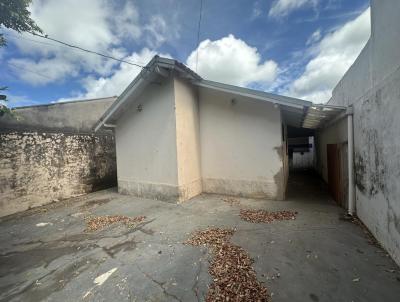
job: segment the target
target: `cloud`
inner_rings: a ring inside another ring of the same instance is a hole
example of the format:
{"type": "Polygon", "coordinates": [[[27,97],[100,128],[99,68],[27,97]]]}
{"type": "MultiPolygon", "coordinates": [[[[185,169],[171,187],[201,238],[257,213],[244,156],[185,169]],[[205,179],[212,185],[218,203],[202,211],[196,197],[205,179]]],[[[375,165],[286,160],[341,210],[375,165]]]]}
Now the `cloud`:
{"type": "Polygon", "coordinates": [[[331,95],[331,91],[348,69],[352,65],[370,37],[370,9],[368,8],[360,15],[355,19],[328,33],[317,43],[311,47],[308,51],[313,55],[310,61],[306,64],[304,72],[291,83],[285,93],[292,96],[305,99],[319,103],[328,101],[331,95]]]}
{"type": "Polygon", "coordinates": [[[113,44],[119,44],[124,39],[138,39],[141,35],[138,12],[135,6],[130,2],[125,2],[125,4],[120,6],[111,1],[101,0],[65,0],[61,1],[43,0],[35,0],[30,7],[32,13],[32,17],[42,29],[47,34],[60,40],[86,48],[99,51],[106,50],[113,44]]]}
{"type": "MultiPolygon", "coordinates": [[[[83,91],[80,92],[68,98],[59,99],[57,102],[67,101],[77,99],[87,99],[113,96],[121,94],[123,91],[141,71],[141,67],[133,66],[128,64],[120,63],[110,76],[106,77],[101,77],[89,76],[82,80],[83,91]]],[[[141,62],[146,65],[157,53],[144,47],[140,52],[134,52],[125,59],[128,61],[137,62],[141,62]]],[[[168,54],[160,54],[160,56],[167,57],[172,57],[168,54]]]]}
{"type": "Polygon", "coordinates": [[[275,18],[279,18],[284,17],[288,15],[294,11],[305,7],[316,7],[318,3],[318,0],[275,0],[275,2],[273,2],[269,11],[269,17],[275,18]]]}
{"type": "Polygon", "coordinates": [[[255,1],[253,5],[252,14],[251,18],[254,19],[255,19],[261,16],[263,11],[262,12],[261,6],[259,1],[255,1]]]}
{"type": "Polygon", "coordinates": [[[25,95],[22,95],[14,94],[8,91],[2,93],[7,95],[7,102],[5,102],[1,101],[0,104],[2,104],[8,107],[9,108],[13,108],[18,107],[31,105],[35,104],[36,105],[41,103],[37,101],[36,102],[25,95]]]}
{"type": "Polygon", "coordinates": [[[306,43],[307,46],[310,45],[317,43],[321,39],[322,35],[321,34],[321,30],[319,29],[315,31],[309,38],[306,43]]]}
{"type": "Polygon", "coordinates": [[[75,65],[68,61],[59,58],[41,59],[39,61],[35,61],[30,59],[12,59],[8,61],[9,67],[15,72],[19,74],[20,79],[33,85],[41,85],[49,83],[61,78],[66,74],[74,76],[78,75],[78,69],[75,65]]]}
{"type": "Polygon", "coordinates": [[[272,60],[267,60],[263,61],[257,49],[246,44],[243,40],[236,38],[231,34],[226,37],[213,41],[208,39],[201,42],[198,48],[191,53],[187,60],[187,64],[191,69],[196,70],[196,58],[198,50],[198,65],[197,72],[206,79],[242,86],[247,86],[256,83],[262,86],[267,86],[276,78],[278,67],[277,63],[272,60]]]}
{"type": "Polygon", "coordinates": [[[167,23],[165,19],[160,15],[151,16],[149,22],[144,26],[144,30],[146,33],[146,37],[145,39],[148,46],[152,48],[157,48],[167,41],[171,41],[175,39],[179,38],[179,28],[177,25],[171,26],[167,23]]]}
{"type": "MultiPolygon", "coordinates": [[[[125,47],[133,42],[139,44],[143,42],[152,48],[156,48],[167,42],[179,36],[179,27],[175,26],[173,31],[170,27],[173,17],[167,23],[161,15],[148,16],[148,20],[141,20],[138,10],[131,1],[93,0],[65,0],[61,1],[43,0],[36,0],[31,4],[30,9],[33,18],[46,34],[53,38],[94,51],[107,54],[117,58],[126,58],[129,54],[125,47]]],[[[15,59],[10,62],[14,67],[10,68],[21,80],[33,85],[44,85],[84,74],[91,74],[93,78],[103,77],[107,78],[114,73],[114,69],[118,66],[118,62],[87,53],[27,34],[18,35],[10,31],[10,41],[16,45],[23,58],[15,59]],[[29,72],[22,72],[22,68],[31,70],[29,72]]]]}

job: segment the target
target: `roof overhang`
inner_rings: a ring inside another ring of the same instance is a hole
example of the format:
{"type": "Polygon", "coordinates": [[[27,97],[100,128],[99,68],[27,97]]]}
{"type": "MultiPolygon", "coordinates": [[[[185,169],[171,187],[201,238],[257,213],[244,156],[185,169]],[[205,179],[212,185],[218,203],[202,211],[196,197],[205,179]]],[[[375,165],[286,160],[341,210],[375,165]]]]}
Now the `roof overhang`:
{"type": "Polygon", "coordinates": [[[300,99],[275,94],[257,90],[230,85],[212,81],[205,80],[183,64],[175,60],[161,57],[155,56],[142,70],[139,74],[123,92],[103,115],[93,129],[97,132],[101,127],[110,128],[115,127],[116,122],[129,105],[137,98],[150,83],[154,82],[161,77],[168,77],[173,74],[189,81],[194,85],[200,88],[210,89],[256,100],[273,103],[280,108],[282,116],[282,121],[286,124],[292,127],[313,129],[320,128],[345,113],[346,107],[317,104],[300,99]]]}
{"type": "Polygon", "coordinates": [[[296,98],[279,95],[262,91],[235,86],[202,79],[197,81],[193,81],[194,85],[199,87],[213,90],[232,94],[257,100],[269,102],[279,106],[282,113],[282,119],[285,124],[295,127],[300,128],[316,129],[321,127],[345,112],[346,107],[326,105],[322,104],[315,104],[311,102],[296,98]]]}

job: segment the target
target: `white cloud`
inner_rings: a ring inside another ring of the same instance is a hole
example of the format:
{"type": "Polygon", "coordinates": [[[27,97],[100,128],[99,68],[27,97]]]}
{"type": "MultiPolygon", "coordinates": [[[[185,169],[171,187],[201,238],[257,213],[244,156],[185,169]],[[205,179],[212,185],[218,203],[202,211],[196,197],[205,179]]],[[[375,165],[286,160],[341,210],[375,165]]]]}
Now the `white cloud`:
{"type": "Polygon", "coordinates": [[[179,25],[175,24],[171,26],[171,24],[167,24],[166,20],[160,15],[155,15],[150,18],[149,23],[144,26],[144,30],[146,33],[146,38],[145,38],[147,45],[152,48],[157,48],[167,41],[171,41],[175,39],[179,38],[179,25]]]}
{"type": "Polygon", "coordinates": [[[43,59],[38,60],[40,61],[36,61],[29,59],[12,59],[8,61],[9,66],[14,72],[19,74],[20,79],[33,85],[41,85],[49,83],[61,78],[66,74],[73,76],[76,76],[78,73],[78,68],[68,61],[61,58],[57,58],[43,59]]]}
{"type": "MultiPolygon", "coordinates": [[[[32,17],[48,36],[65,42],[95,51],[107,53],[117,57],[126,55],[125,51],[117,45],[124,39],[137,39],[140,35],[137,23],[138,14],[132,4],[127,3],[117,19],[115,17],[117,8],[108,1],[88,0],[65,0],[61,1],[37,0],[31,4],[32,17]],[[125,15],[129,12],[130,16],[125,15]]],[[[13,33],[10,39],[18,48],[24,58],[11,60],[11,63],[21,68],[29,69],[30,73],[11,68],[20,79],[33,85],[42,85],[57,81],[61,81],[69,77],[77,76],[80,71],[96,73],[106,75],[111,72],[112,68],[117,63],[97,56],[63,46],[56,43],[26,34],[20,35],[13,33]],[[45,78],[39,74],[47,75],[45,78]]]]}
{"type": "MultiPolygon", "coordinates": [[[[30,8],[33,18],[46,34],[53,38],[94,51],[107,54],[117,58],[124,58],[130,54],[123,46],[133,42],[139,43],[144,42],[152,48],[156,48],[168,41],[179,36],[179,28],[175,26],[173,31],[167,22],[160,15],[150,16],[148,20],[140,20],[139,12],[131,1],[117,2],[110,0],[65,0],[61,1],[45,0],[34,0],[30,8]]],[[[22,80],[33,85],[43,85],[80,75],[84,72],[91,74],[93,78],[102,77],[107,78],[114,72],[114,68],[119,64],[115,61],[60,45],[54,42],[26,34],[18,35],[14,32],[10,34],[10,41],[15,44],[24,56],[22,59],[14,59],[11,63],[20,68],[10,69],[22,80]],[[30,69],[27,73],[22,72],[21,68],[30,69]],[[37,74],[45,74],[45,78],[37,74]]]]}
{"type": "Polygon", "coordinates": [[[304,72],[290,84],[289,88],[285,93],[292,96],[299,97],[319,103],[328,101],[331,95],[331,91],[355,60],[368,40],[370,35],[370,10],[369,8],[355,19],[345,24],[341,27],[325,35],[320,42],[311,47],[308,51],[315,55],[306,65],[304,72]]]}
{"type": "Polygon", "coordinates": [[[321,34],[321,30],[319,29],[315,31],[309,38],[306,43],[306,45],[311,45],[316,43],[319,42],[322,36],[321,34]]]}
{"type": "Polygon", "coordinates": [[[198,50],[198,65],[197,72],[206,79],[242,86],[246,86],[255,83],[264,86],[269,85],[276,77],[278,68],[277,63],[271,60],[262,61],[261,56],[256,48],[250,46],[240,39],[235,38],[232,34],[219,40],[213,41],[208,39],[201,42],[197,50],[194,50],[189,56],[187,60],[187,64],[191,69],[196,70],[196,54],[198,50]]]}
{"type": "Polygon", "coordinates": [[[270,10],[269,11],[269,16],[274,18],[278,18],[287,16],[288,15],[292,12],[301,8],[308,7],[313,7],[315,8],[318,3],[318,0],[275,0],[271,6],[270,10]]]}
{"type": "MultiPolygon", "coordinates": [[[[82,81],[84,91],[76,94],[68,98],[59,99],[58,102],[79,99],[86,99],[119,95],[133,80],[137,76],[141,70],[141,68],[127,64],[121,63],[117,69],[108,77],[99,77],[89,76],[82,81]]],[[[143,64],[147,64],[157,53],[144,47],[139,53],[134,52],[126,58],[127,61],[138,62],[143,62],[143,64]]],[[[160,54],[160,56],[167,57],[171,56],[167,54],[160,54]]]]}

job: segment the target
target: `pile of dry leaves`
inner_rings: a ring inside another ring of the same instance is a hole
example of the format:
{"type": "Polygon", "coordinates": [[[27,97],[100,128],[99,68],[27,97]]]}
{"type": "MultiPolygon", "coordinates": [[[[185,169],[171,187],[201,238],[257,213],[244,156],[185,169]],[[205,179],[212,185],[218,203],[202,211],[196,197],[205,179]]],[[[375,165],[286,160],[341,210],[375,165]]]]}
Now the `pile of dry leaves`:
{"type": "Polygon", "coordinates": [[[270,223],[276,220],[280,221],[285,220],[293,220],[296,218],[297,212],[289,211],[284,211],[270,212],[263,210],[259,210],[241,209],[240,214],[241,219],[249,222],[256,223],[270,223]]]}
{"type": "Polygon", "coordinates": [[[204,245],[210,247],[214,257],[211,262],[209,270],[214,282],[210,285],[206,300],[210,302],[213,301],[270,301],[268,291],[258,280],[255,272],[252,266],[253,261],[245,251],[240,247],[231,243],[229,241],[234,232],[232,229],[225,229],[215,228],[195,232],[185,243],[197,246],[204,245]]]}
{"type": "Polygon", "coordinates": [[[144,221],[146,217],[144,216],[130,217],[119,215],[105,215],[107,216],[103,216],[91,217],[87,219],[86,220],[86,230],[87,232],[96,231],[112,224],[117,223],[122,223],[129,227],[132,227],[144,221]]]}

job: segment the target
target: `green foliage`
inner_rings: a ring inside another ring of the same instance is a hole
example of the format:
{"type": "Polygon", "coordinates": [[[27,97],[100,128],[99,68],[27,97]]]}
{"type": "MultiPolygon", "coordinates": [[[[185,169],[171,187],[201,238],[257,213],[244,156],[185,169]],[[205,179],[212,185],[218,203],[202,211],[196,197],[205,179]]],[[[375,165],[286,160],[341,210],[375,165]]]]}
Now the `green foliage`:
{"type": "MultiPolygon", "coordinates": [[[[28,7],[32,0],[0,0],[0,27],[4,26],[4,27],[15,30],[20,33],[23,32],[37,32],[42,33],[42,31],[30,17],[30,13],[28,7]]],[[[0,34],[0,47],[6,45],[6,40],[3,34],[0,34]]]]}
{"type": "MultiPolygon", "coordinates": [[[[42,31],[37,25],[31,18],[28,8],[32,0],[0,0],[0,28],[5,27],[16,31],[20,33],[23,32],[31,32],[42,33],[42,31]]],[[[12,111],[4,104],[0,103],[0,116],[7,114],[13,115],[12,111]]],[[[7,101],[7,96],[2,93],[8,87],[0,87],[0,101],[5,102],[7,101]]],[[[0,33],[0,47],[6,46],[6,40],[3,34],[0,33]]]]}
{"type": "MultiPolygon", "coordinates": [[[[10,109],[6,106],[4,104],[0,103],[0,117],[4,115],[6,113],[10,113],[10,109]]],[[[0,88],[0,101],[4,101],[3,102],[7,101],[7,96],[2,94],[2,91],[6,90],[8,88],[5,86],[1,87],[0,88]]]]}

